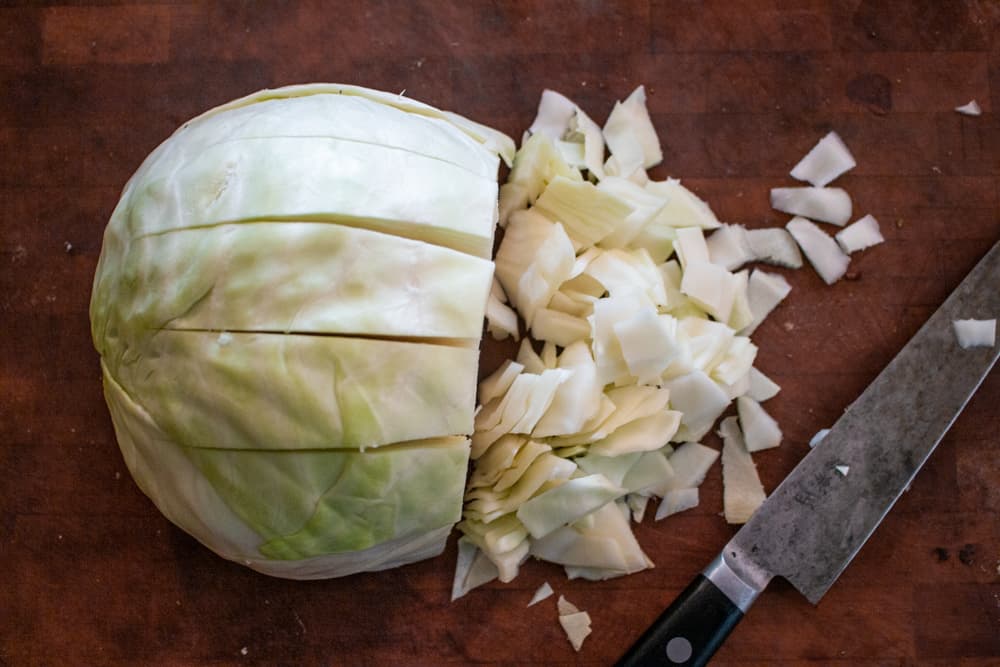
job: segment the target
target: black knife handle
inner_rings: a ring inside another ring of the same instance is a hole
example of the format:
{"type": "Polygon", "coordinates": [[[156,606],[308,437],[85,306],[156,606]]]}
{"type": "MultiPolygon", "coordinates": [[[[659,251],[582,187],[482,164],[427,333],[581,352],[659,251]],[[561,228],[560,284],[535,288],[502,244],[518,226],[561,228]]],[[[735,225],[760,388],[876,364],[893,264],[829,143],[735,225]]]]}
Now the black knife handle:
{"type": "Polygon", "coordinates": [[[694,667],[706,665],[709,660],[743,616],[742,611],[710,580],[700,573],[617,663],[617,667],[694,667]]]}

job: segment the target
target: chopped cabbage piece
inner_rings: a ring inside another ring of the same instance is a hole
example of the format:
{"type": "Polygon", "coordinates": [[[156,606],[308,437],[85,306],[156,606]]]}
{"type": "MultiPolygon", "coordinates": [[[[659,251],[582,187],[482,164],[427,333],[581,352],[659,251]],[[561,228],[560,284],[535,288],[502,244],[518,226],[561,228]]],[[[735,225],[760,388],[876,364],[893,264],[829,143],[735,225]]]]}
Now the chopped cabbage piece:
{"type": "Polygon", "coordinates": [[[814,186],[820,187],[825,186],[844,173],[855,167],[856,162],[846,145],[836,132],[831,131],[820,140],[809,152],[792,170],[790,174],[793,178],[808,182],[814,186]]]}
{"type": "Polygon", "coordinates": [[[750,385],[747,396],[760,403],[765,401],[773,397],[780,391],[780,387],[763,373],[754,367],[750,371],[749,377],[750,385]]]}
{"type": "Polygon", "coordinates": [[[849,254],[885,242],[880,231],[878,221],[871,215],[866,215],[835,234],[835,239],[844,252],[849,254]]]}
{"type": "Polygon", "coordinates": [[[740,427],[742,431],[745,445],[748,451],[753,452],[776,447],[781,443],[782,433],[777,423],[764,409],[759,403],[751,398],[744,396],[737,399],[737,406],[740,427]]]}
{"type": "Polygon", "coordinates": [[[664,386],[670,390],[670,407],[682,413],[681,425],[674,439],[682,441],[687,440],[696,441],[709,432],[715,421],[729,405],[729,396],[703,371],[697,370],[667,381],[664,386]]]}
{"type": "Polygon", "coordinates": [[[961,114],[971,116],[981,116],[982,111],[980,106],[976,100],[972,100],[968,103],[955,108],[955,111],[961,114]]]}
{"type": "Polygon", "coordinates": [[[786,229],[780,228],[764,228],[747,230],[747,238],[755,260],[783,267],[796,269],[802,267],[802,258],[798,246],[793,238],[786,229]]]}
{"type": "Polygon", "coordinates": [[[528,131],[532,134],[540,133],[545,135],[554,141],[562,139],[569,129],[571,120],[575,113],[577,108],[573,102],[558,92],[546,88],[541,95],[537,114],[528,131]]]}
{"type": "Polygon", "coordinates": [[[671,515],[697,507],[699,503],[699,492],[697,487],[685,488],[668,491],[663,497],[655,515],[654,519],[658,521],[671,515]]]}
{"type": "Polygon", "coordinates": [[[703,261],[690,261],[685,268],[680,287],[680,291],[719,322],[728,322],[740,287],[740,281],[723,267],[703,261]]]}
{"type": "Polygon", "coordinates": [[[842,226],[850,219],[852,208],[851,199],[844,189],[827,187],[793,187],[789,188],[775,188],[771,190],[771,204],[774,209],[794,215],[842,226]]]}
{"type": "Polygon", "coordinates": [[[516,513],[533,538],[541,538],[561,526],[567,525],[626,493],[626,490],[611,483],[603,475],[595,474],[568,480],[556,487],[542,493],[521,504],[516,513]]]}
{"type": "Polygon", "coordinates": [[[719,452],[713,449],[696,442],[684,442],[667,458],[674,475],[665,481],[663,486],[656,490],[656,495],[665,496],[669,491],[698,487],[704,479],[708,471],[719,457],[719,452]]]}
{"type": "Polygon", "coordinates": [[[743,335],[750,336],[763,321],[791,291],[791,286],[781,274],[769,273],[756,269],[750,275],[747,291],[749,307],[753,317],[752,321],[739,332],[743,335]]]}
{"type": "Polygon", "coordinates": [[[746,228],[741,225],[724,224],[712,233],[706,241],[711,262],[731,271],[757,258],[751,246],[746,228]]]}
{"type": "Polygon", "coordinates": [[[615,229],[617,221],[631,215],[632,209],[628,203],[615,196],[600,190],[590,182],[571,180],[563,176],[557,176],[548,185],[535,202],[534,209],[550,218],[563,224],[576,249],[583,249],[597,244],[615,229]]]}
{"type": "Polygon", "coordinates": [[[991,348],[995,345],[996,337],[996,319],[959,319],[953,321],[953,328],[960,347],[967,349],[977,347],[987,347],[991,348]]]}
{"type": "Polygon", "coordinates": [[[767,498],[750,453],[745,446],[735,417],[728,417],[721,422],[719,433],[723,440],[722,462],[724,487],[723,492],[724,514],[727,522],[733,524],[744,524],[767,498]]]}
{"type": "Polygon", "coordinates": [[[818,431],[813,435],[808,444],[810,448],[814,447],[822,441],[831,430],[828,428],[823,428],[818,431]]]}
{"type": "Polygon", "coordinates": [[[463,536],[458,539],[458,554],[451,596],[452,602],[462,597],[475,588],[496,579],[499,573],[496,567],[471,540],[463,536]]]}
{"type": "Polygon", "coordinates": [[[812,222],[800,217],[795,217],[785,225],[787,229],[802,249],[808,259],[822,279],[828,284],[832,284],[841,278],[846,272],[850,260],[834,239],[812,222]]]}
{"type": "Polygon", "coordinates": [[[628,176],[636,170],[652,167],[661,162],[663,157],[658,137],[647,110],[645,88],[639,85],[624,102],[616,102],[603,128],[603,134],[608,147],[619,166],[618,175],[628,176]]]}
{"type": "Polygon", "coordinates": [[[707,203],[681,184],[679,180],[670,178],[665,181],[650,181],[643,187],[665,198],[666,204],[655,219],[674,228],[697,227],[704,229],[715,229],[721,224],[707,203]]]}

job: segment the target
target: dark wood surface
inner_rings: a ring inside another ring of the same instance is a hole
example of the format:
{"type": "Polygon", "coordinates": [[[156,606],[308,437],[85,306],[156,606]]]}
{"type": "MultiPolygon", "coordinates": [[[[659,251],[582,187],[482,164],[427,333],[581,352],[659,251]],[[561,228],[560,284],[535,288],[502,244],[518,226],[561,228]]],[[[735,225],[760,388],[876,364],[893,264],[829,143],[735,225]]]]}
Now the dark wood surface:
{"type": "MultiPolygon", "coordinates": [[[[857,157],[858,167],[838,183],[853,195],[858,215],[870,212],[881,221],[887,242],[854,258],[851,279],[825,287],[810,269],[787,273],[794,292],[754,337],[761,347],[758,365],[784,387],[768,406],[786,432],[783,446],[757,456],[766,488],[773,488],[807,450],[809,436],[835,419],[1000,235],[1000,129],[993,110],[1000,106],[1000,4],[994,1],[759,0],[607,3],[555,1],[518,2],[86,3],[6,2],[0,12],[0,323],[0,665],[307,665],[610,664],[734,532],[721,520],[721,472],[714,468],[702,490],[702,505],[692,512],[636,529],[656,569],[599,584],[565,580],[559,569],[533,561],[511,585],[492,584],[450,604],[454,541],[442,557],[392,571],[308,584],[271,579],[219,559],[163,519],[130,479],[117,448],[100,389],[98,362],[89,338],[87,306],[103,228],[122,186],[147,153],[183,121],[208,107],[264,87],[311,80],[356,83],[399,92],[473,117],[518,137],[531,120],[543,87],[557,88],[602,122],[614,101],[644,82],[666,157],[656,176],[677,175],[711,203],[721,218],[755,227],[782,224],[785,218],[768,208],[768,188],[792,183],[787,170],[829,128],[840,132],[857,157]],[[526,609],[532,591],[545,580],[591,614],[595,631],[576,655],[557,624],[553,601],[526,609]],[[986,112],[977,119],[951,110],[975,97],[986,112]]],[[[869,544],[817,608],[782,581],[768,589],[716,658],[717,665],[998,665],[1000,652],[1000,375],[995,371],[869,544]]],[[[500,348],[487,346],[483,371],[498,364],[500,348]]]]}

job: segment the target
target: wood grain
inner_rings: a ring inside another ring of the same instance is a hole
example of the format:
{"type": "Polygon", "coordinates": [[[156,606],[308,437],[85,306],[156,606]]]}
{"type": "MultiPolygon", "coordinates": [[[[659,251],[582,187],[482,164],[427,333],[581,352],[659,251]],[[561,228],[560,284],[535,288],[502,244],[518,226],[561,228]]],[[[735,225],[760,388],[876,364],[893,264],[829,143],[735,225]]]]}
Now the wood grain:
{"type": "MultiPolygon", "coordinates": [[[[148,153],[185,120],[216,104],[264,87],[316,80],[350,82],[398,92],[458,111],[518,137],[531,121],[542,89],[554,88],[578,101],[597,120],[641,82],[666,154],[655,175],[683,177],[724,219],[757,227],[784,224],[768,204],[768,189],[792,183],[786,172],[823,133],[836,128],[857,156],[858,167],[838,182],[852,194],[858,213],[872,212],[881,222],[887,243],[853,257],[855,279],[827,287],[808,269],[787,273],[793,294],[757,332],[760,367],[784,387],[768,406],[786,432],[783,447],[757,455],[765,486],[772,489],[806,451],[808,438],[839,415],[1000,235],[1000,5],[990,0],[657,0],[626,2],[382,2],[7,2],[0,10],[0,211],[0,323],[0,665],[609,665],[733,534],[721,519],[721,476],[717,467],[705,482],[699,509],[636,530],[656,569],[598,584],[566,580],[557,568],[533,561],[511,585],[490,584],[455,603],[448,602],[455,543],[437,559],[387,572],[313,583],[278,581],[222,561],[164,520],[131,480],[118,451],[101,393],[97,357],[89,341],[88,301],[105,223],[125,182],[148,153]],[[594,618],[594,633],[576,655],[561,633],[553,604],[524,607],[535,589],[546,580],[594,618]],[[951,109],[976,98],[986,113],[969,119],[951,109]]],[[[1000,376],[994,372],[879,531],[819,606],[813,608],[787,584],[775,582],[717,656],[716,665],[998,665],[1000,655],[1000,376]]],[[[507,348],[487,342],[481,372],[491,371],[507,348]]]]}

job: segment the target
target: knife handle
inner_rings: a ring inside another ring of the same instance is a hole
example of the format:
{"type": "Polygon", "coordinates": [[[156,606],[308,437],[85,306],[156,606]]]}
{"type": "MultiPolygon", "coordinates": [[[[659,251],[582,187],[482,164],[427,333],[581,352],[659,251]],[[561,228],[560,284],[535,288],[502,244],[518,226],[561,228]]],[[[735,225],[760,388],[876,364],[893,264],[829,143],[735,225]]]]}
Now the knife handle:
{"type": "Polygon", "coordinates": [[[704,572],[699,574],[617,663],[617,667],[693,667],[705,665],[737,624],[761,590],[739,579],[720,556],[704,572]]]}

